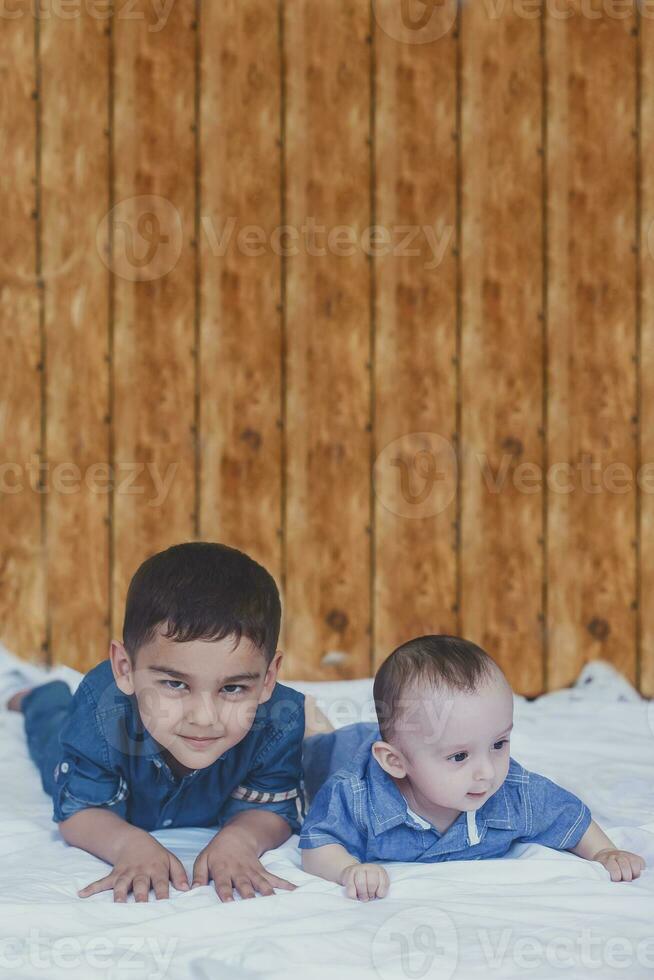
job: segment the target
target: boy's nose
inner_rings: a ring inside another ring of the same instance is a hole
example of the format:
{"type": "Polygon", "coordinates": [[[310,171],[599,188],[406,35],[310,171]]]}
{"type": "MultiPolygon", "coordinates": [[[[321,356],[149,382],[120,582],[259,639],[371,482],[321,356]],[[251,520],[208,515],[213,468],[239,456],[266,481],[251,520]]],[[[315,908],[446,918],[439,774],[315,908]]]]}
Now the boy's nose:
{"type": "Polygon", "coordinates": [[[214,730],[218,727],[218,715],[216,707],[210,694],[206,692],[193,699],[186,716],[187,721],[196,725],[211,728],[213,734],[220,734],[214,730]]]}

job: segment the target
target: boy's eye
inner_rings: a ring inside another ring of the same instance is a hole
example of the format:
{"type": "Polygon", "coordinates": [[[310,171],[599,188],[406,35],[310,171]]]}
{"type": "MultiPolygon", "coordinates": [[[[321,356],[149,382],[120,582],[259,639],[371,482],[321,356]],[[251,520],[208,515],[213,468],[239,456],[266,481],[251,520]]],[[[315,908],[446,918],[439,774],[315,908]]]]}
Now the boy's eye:
{"type": "Polygon", "coordinates": [[[176,691],[180,691],[187,686],[185,683],[178,680],[172,680],[168,679],[161,682],[160,683],[165,686],[169,690],[176,691]],[[182,685],[182,687],[178,687],[170,686],[168,685],[182,685]]]}
{"type": "Polygon", "coordinates": [[[461,762],[465,760],[465,757],[467,757],[467,753],[462,751],[462,752],[457,753],[449,758],[454,760],[456,762],[461,762]]]}
{"type": "Polygon", "coordinates": [[[504,746],[508,744],[508,739],[502,739],[495,743],[494,744],[494,748],[498,750],[501,750],[504,746]]]}
{"type": "Polygon", "coordinates": [[[221,689],[228,694],[234,694],[239,693],[247,689],[244,685],[231,684],[229,685],[223,685],[225,686],[221,689]]]}

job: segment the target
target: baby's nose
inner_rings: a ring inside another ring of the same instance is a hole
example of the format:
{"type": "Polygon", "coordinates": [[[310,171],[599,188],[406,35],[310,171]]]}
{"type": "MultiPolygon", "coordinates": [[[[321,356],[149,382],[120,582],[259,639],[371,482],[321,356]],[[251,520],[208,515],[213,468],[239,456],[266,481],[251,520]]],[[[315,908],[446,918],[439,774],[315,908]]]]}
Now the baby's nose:
{"type": "Polygon", "coordinates": [[[494,771],[490,760],[480,760],[474,770],[474,778],[479,781],[490,782],[492,779],[494,771]]]}

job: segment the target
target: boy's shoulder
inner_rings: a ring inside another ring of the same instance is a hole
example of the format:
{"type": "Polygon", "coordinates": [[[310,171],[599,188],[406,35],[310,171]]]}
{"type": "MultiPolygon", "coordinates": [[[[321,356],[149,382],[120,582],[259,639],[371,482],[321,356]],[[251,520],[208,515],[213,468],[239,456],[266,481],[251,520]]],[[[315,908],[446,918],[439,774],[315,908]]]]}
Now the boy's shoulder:
{"type": "Polygon", "coordinates": [[[303,738],[304,732],[304,695],[292,688],[277,681],[269,698],[257,707],[249,736],[255,739],[264,733],[267,739],[276,734],[285,734],[290,736],[303,738]]]}

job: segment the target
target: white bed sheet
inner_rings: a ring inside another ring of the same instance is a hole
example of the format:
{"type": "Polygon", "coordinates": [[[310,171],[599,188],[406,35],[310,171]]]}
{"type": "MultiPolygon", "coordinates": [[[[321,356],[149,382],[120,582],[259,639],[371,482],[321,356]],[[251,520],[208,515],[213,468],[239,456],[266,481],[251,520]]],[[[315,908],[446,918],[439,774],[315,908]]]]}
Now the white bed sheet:
{"type": "MultiPolygon", "coordinates": [[[[221,905],[211,885],[184,894],[171,889],[170,900],[115,904],[110,892],[79,900],[76,890],[107,873],[107,864],[63,842],[51,817],[51,803],[28,756],[20,714],[0,710],[0,977],[25,978],[193,980],[303,977],[318,980],[361,978],[537,978],[642,978],[654,976],[654,705],[641,699],[621,678],[600,669],[599,681],[544,696],[533,703],[517,696],[511,754],[527,767],[553,778],[585,799],[596,818],[618,845],[644,855],[649,867],[636,882],[612,883],[603,866],[535,845],[515,845],[510,857],[490,861],[386,865],[392,881],[389,897],[366,904],[347,899],[339,886],[303,873],[296,838],[262,858],[268,869],[298,885],[295,891],[221,905]]],[[[371,680],[320,684],[283,682],[316,695],[336,726],[371,718],[371,680]]],[[[155,837],[180,857],[191,874],[194,857],[212,835],[211,830],[190,828],[156,832],[155,837]]],[[[62,677],[75,689],[81,675],[67,667],[50,672],[33,666],[34,678],[62,677]]]]}

